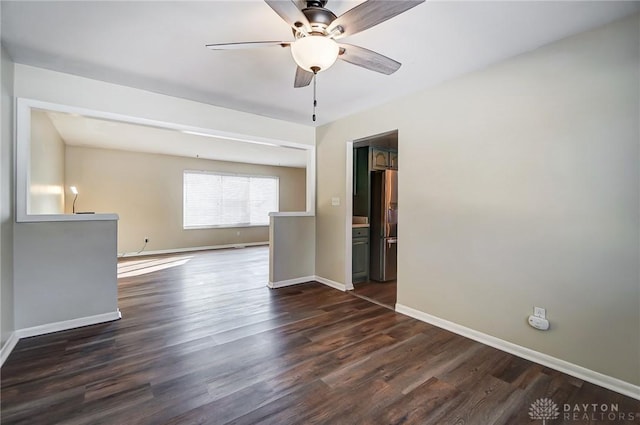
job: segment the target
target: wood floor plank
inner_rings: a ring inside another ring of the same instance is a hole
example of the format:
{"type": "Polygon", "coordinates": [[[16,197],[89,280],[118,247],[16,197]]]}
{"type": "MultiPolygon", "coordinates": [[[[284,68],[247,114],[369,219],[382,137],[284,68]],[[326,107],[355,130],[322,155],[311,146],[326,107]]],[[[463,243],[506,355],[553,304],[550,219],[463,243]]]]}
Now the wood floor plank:
{"type": "Polygon", "coordinates": [[[372,416],[369,412],[370,423],[401,424],[411,424],[420,425],[425,423],[425,421],[438,412],[443,411],[460,392],[453,386],[432,377],[428,380],[414,389],[404,398],[396,400],[380,413],[380,416],[372,416]]]}
{"type": "MultiPolygon", "coordinates": [[[[256,247],[119,260],[119,305],[124,317],[118,321],[20,340],[2,368],[0,390],[0,423],[5,424],[110,424],[118,425],[175,424],[401,424],[516,425],[533,423],[528,414],[529,405],[541,397],[551,398],[557,403],[615,403],[622,412],[640,412],[638,401],[399,314],[380,304],[395,302],[395,285],[376,284],[356,286],[356,293],[344,293],[315,282],[274,290],[268,289],[268,247],[256,247]],[[380,300],[369,301],[380,288],[386,289],[380,300]]],[[[549,425],[585,423],[631,424],[640,422],[640,413],[637,420],[575,422],[559,418],[549,425]]]]}

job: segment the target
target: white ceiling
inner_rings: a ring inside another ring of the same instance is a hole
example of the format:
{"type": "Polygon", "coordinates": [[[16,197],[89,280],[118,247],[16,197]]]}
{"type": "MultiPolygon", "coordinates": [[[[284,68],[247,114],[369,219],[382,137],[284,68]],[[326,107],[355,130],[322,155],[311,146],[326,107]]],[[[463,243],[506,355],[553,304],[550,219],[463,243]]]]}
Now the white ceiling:
{"type": "MultiPolygon", "coordinates": [[[[318,76],[318,122],[311,122],[312,87],[293,89],[295,67],[288,48],[276,47],[250,50],[212,51],[204,47],[209,43],[269,40],[292,40],[292,31],[263,0],[199,1],[1,1],[2,43],[15,62],[45,68],[308,125],[323,124],[481,68],[563,38],[604,24],[639,11],[640,1],[470,1],[428,1],[390,20],[343,41],[379,52],[403,63],[401,69],[389,77],[340,61],[318,76]]],[[[213,159],[304,167],[306,154],[302,151],[186,135],[178,132],[62,114],[51,114],[52,120],[67,143],[213,159]]],[[[363,1],[329,0],[327,7],[339,15],[363,1]]]]}
{"type": "MultiPolygon", "coordinates": [[[[276,47],[254,50],[212,51],[204,47],[208,43],[267,40],[292,40],[292,30],[263,0],[233,1],[2,1],[2,41],[12,58],[17,62],[83,76],[295,122],[311,125],[312,87],[293,89],[295,67],[288,48],[276,47]]],[[[318,124],[322,124],[503,60],[579,32],[593,28],[640,10],[638,2],[620,1],[501,1],[428,1],[396,17],[343,41],[377,51],[401,62],[403,66],[392,76],[381,75],[340,61],[318,77],[318,124]]],[[[339,15],[362,1],[329,0],[327,7],[339,15]]]]}
{"type": "Polygon", "coordinates": [[[266,145],[262,142],[233,140],[222,138],[187,134],[177,130],[146,126],[102,119],[86,117],[75,114],[48,111],[47,115],[66,145],[96,147],[129,151],[155,153],[214,160],[261,164],[302,168],[306,167],[307,150],[287,147],[266,145]]]}

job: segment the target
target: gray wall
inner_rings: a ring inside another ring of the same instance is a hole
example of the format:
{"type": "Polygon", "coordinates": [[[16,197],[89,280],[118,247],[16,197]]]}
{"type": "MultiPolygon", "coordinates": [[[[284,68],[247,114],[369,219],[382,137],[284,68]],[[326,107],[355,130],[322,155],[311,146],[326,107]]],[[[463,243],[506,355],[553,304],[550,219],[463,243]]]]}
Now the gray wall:
{"type": "Polygon", "coordinates": [[[317,136],[318,162],[316,275],[344,283],[345,228],[346,208],[330,206],[332,195],[346,199],[344,142],[395,129],[399,129],[399,228],[398,303],[496,337],[634,384],[640,384],[639,174],[640,56],[639,20],[637,16],[580,34],[408,97],[318,128],[317,136]],[[540,333],[525,323],[534,306],[546,307],[552,330],[540,333]]]}
{"type": "Polygon", "coordinates": [[[109,313],[117,312],[117,258],[116,254],[117,220],[108,221],[83,221],[16,223],[15,228],[14,256],[15,304],[15,325],[17,330],[109,313]]]}
{"type": "Polygon", "coordinates": [[[315,216],[272,216],[270,222],[270,262],[269,281],[274,284],[290,280],[312,277],[315,273],[315,216]]]}
{"type": "Polygon", "coordinates": [[[3,47],[1,53],[1,112],[0,135],[0,263],[0,277],[1,281],[0,294],[0,345],[3,346],[15,328],[14,324],[13,283],[13,226],[14,220],[13,175],[13,79],[14,65],[3,47]]]}

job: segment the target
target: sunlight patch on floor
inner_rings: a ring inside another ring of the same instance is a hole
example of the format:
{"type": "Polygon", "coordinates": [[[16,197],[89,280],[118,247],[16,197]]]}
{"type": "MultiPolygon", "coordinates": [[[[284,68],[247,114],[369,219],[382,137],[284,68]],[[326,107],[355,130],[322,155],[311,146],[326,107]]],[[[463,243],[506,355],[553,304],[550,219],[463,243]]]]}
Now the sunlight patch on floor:
{"type": "Polygon", "coordinates": [[[142,275],[186,264],[193,256],[172,256],[168,257],[145,259],[139,259],[127,261],[122,261],[118,263],[118,278],[133,277],[142,275]]]}

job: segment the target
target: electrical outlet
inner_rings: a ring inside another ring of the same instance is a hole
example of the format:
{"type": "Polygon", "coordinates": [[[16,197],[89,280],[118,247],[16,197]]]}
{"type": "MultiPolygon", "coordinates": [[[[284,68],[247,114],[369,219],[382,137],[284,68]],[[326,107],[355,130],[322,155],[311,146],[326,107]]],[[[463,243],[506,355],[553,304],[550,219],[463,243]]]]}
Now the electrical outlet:
{"type": "Polygon", "coordinates": [[[549,321],[543,318],[538,317],[534,316],[529,316],[528,321],[529,324],[536,329],[540,330],[545,331],[549,329],[550,325],[549,321]]]}
{"type": "Polygon", "coordinates": [[[537,317],[544,319],[546,318],[546,311],[544,308],[538,307],[534,307],[534,316],[537,317]]]}

